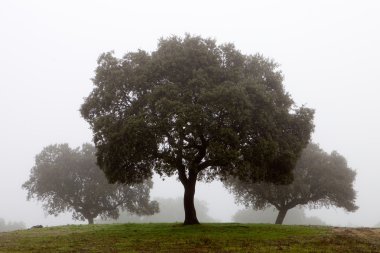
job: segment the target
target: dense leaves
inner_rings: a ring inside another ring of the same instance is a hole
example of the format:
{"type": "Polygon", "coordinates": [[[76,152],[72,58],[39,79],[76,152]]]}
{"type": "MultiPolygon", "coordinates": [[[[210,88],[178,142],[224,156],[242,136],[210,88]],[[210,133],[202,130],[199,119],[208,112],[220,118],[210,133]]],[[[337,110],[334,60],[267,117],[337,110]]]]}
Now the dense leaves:
{"type": "Polygon", "coordinates": [[[57,215],[62,212],[72,211],[74,219],[84,220],[87,219],[92,224],[94,219],[99,216],[103,218],[117,218],[119,214],[119,209],[127,210],[132,213],[140,215],[149,215],[158,211],[158,206],[156,202],[149,202],[149,193],[152,186],[152,181],[146,181],[145,184],[133,184],[129,185],[117,184],[110,184],[103,173],[96,164],[95,149],[91,144],[84,144],[81,149],[72,149],[66,144],[52,145],[43,149],[41,153],[36,156],[35,165],[32,169],[29,180],[21,186],[28,191],[28,199],[35,198],[43,203],[44,209],[50,214],[57,215]]]}
{"type": "Polygon", "coordinates": [[[343,208],[348,211],[354,211],[358,208],[355,204],[356,193],[353,188],[356,172],[349,168],[344,157],[339,154],[335,151],[329,154],[320,149],[318,145],[314,144],[309,144],[302,154],[296,165],[294,172],[294,181],[288,185],[278,185],[264,182],[253,184],[246,183],[232,178],[226,182],[227,187],[235,194],[237,202],[243,203],[247,206],[252,206],[255,210],[264,209],[270,206],[274,206],[279,212],[276,223],[282,223],[287,211],[299,205],[307,205],[314,208],[322,206],[334,206],[343,208]]]}
{"type": "MultiPolygon", "coordinates": [[[[98,150],[97,157],[100,166],[111,182],[141,182],[152,175],[152,171],[168,176],[177,175],[185,188],[185,210],[193,209],[193,199],[196,180],[212,180],[219,176],[222,180],[231,174],[250,181],[291,182],[291,171],[300,152],[307,144],[313,129],[313,110],[303,107],[297,108],[283,87],[281,74],[276,63],[259,55],[242,55],[232,44],[216,45],[215,41],[187,35],[184,39],[173,37],[160,40],[157,50],[151,53],[140,51],[126,54],[122,59],[117,58],[111,53],[105,53],[100,56],[93,83],[95,87],[82,106],[81,113],[90,124],[94,133],[94,141],[98,150]]],[[[195,210],[191,210],[188,215],[195,216],[195,210]]],[[[192,219],[191,223],[197,223],[196,219],[192,219]]]]}

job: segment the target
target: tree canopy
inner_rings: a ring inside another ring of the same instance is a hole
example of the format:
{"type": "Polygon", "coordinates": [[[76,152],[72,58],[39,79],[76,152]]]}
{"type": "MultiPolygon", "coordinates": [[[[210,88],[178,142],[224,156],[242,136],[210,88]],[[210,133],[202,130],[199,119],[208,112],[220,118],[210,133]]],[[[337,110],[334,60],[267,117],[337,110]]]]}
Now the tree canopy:
{"type": "Polygon", "coordinates": [[[158,203],[149,201],[149,194],[152,186],[152,182],[148,180],[142,184],[109,184],[104,174],[99,168],[96,163],[95,150],[94,146],[90,144],[85,144],[80,148],[72,149],[66,144],[46,146],[35,158],[35,165],[31,170],[30,179],[21,186],[28,191],[27,199],[35,198],[43,203],[43,207],[49,214],[56,215],[65,211],[73,212],[73,219],[82,220],[87,219],[91,225],[95,218],[99,216],[102,218],[117,218],[119,214],[119,209],[123,210],[127,210],[131,213],[142,215],[150,215],[158,211],[158,203]]]}
{"type": "Polygon", "coordinates": [[[226,186],[233,192],[236,197],[236,201],[252,207],[257,210],[266,208],[273,205],[279,212],[276,220],[276,224],[281,224],[285,217],[287,211],[299,205],[302,206],[307,205],[313,208],[334,206],[339,207],[351,212],[359,208],[355,205],[356,193],[352,186],[356,176],[356,172],[349,168],[344,157],[335,151],[329,154],[320,149],[318,145],[311,143],[307,147],[302,153],[296,165],[294,172],[294,180],[290,185],[273,184],[264,182],[251,184],[232,178],[226,182],[226,186]]]}
{"type": "Polygon", "coordinates": [[[82,116],[90,124],[94,134],[98,163],[111,182],[141,182],[152,175],[153,171],[163,176],[177,175],[184,188],[185,224],[198,224],[194,204],[195,187],[197,180],[211,181],[216,178],[222,179],[232,174],[246,180],[278,182],[291,181],[291,171],[300,152],[308,143],[313,127],[313,109],[296,106],[282,84],[283,77],[275,62],[260,55],[244,55],[231,44],[217,45],[214,40],[187,35],[183,39],[175,36],[160,40],[157,49],[150,53],[141,50],[129,53],[121,58],[115,57],[112,52],[102,54],[99,58],[95,76],[93,80],[94,88],[81,107],[82,116]]]}

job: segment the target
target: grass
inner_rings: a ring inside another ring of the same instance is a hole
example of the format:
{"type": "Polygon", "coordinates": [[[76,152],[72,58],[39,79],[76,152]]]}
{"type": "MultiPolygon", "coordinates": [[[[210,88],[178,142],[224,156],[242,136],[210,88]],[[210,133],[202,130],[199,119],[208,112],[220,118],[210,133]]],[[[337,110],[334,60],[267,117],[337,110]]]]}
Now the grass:
{"type": "Polygon", "coordinates": [[[328,227],[271,225],[265,224],[206,224],[190,226],[184,226],[180,224],[123,224],[101,225],[74,225],[33,229],[4,233],[0,233],[0,252],[124,252],[315,252],[380,252],[380,230],[370,229],[340,229],[328,227]]]}

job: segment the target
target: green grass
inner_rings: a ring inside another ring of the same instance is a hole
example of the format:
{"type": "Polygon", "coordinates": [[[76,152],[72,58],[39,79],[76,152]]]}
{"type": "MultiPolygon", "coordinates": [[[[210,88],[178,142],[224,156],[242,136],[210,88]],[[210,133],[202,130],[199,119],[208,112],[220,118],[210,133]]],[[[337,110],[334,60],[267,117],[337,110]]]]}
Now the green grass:
{"type": "Polygon", "coordinates": [[[353,230],[335,229],[328,227],[298,226],[287,226],[260,224],[251,225],[241,224],[230,224],[206,224],[190,226],[184,226],[180,224],[129,224],[64,226],[25,230],[5,233],[0,233],[0,252],[111,252],[249,252],[380,252],[380,239],[378,231],[368,230],[353,230]]]}

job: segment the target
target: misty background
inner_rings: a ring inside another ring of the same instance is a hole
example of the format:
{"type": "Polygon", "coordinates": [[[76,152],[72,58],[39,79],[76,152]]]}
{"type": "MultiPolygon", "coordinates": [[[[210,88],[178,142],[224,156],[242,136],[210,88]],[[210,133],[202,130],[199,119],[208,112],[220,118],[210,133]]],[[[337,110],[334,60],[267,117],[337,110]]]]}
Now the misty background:
{"type": "MultiPolygon", "coordinates": [[[[26,193],[20,187],[28,178],[36,156],[45,146],[55,143],[68,143],[72,148],[92,140],[92,134],[88,124],[82,119],[78,110],[84,99],[90,92],[97,58],[101,53],[113,50],[117,56],[140,49],[151,51],[155,49],[159,38],[188,33],[216,39],[218,44],[231,42],[245,54],[260,53],[277,61],[285,77],[284,86],[298,105],[304,104],[315,109],[315,130],[312,140],[328,153],[335,149],[346,158],[350,167],[357,171],[355,187],[358,193],[357,202],[359,210],[351,214],[337,208],[305,210],[306,217],[316,217],[328,225],[349,226],[373,226],[380,222],[380,169],[379,151],[380,141],[380,105],[378,101],[380,73],[380,3],[376,1],[352,1],[344,0],[326,1],[279,0],[259,1],[146,1],[41,1],[1,0],[0,6],[0,218],[7,222],[24,222],[26,226],[72,224],[71,215],[45,216],[40,203],[26,200],[26,193]]],[[[207,203],[208,216],[220,222],[232,222],[236,212],[245,207],[236,205],[232,196],[218,181],[207,184],[197,183],[196,198],[207,203]]],[[[151,198],[177,198],[183,196],[183,187],[174,177],[163,180],[155,176],[151,198]]]]}

